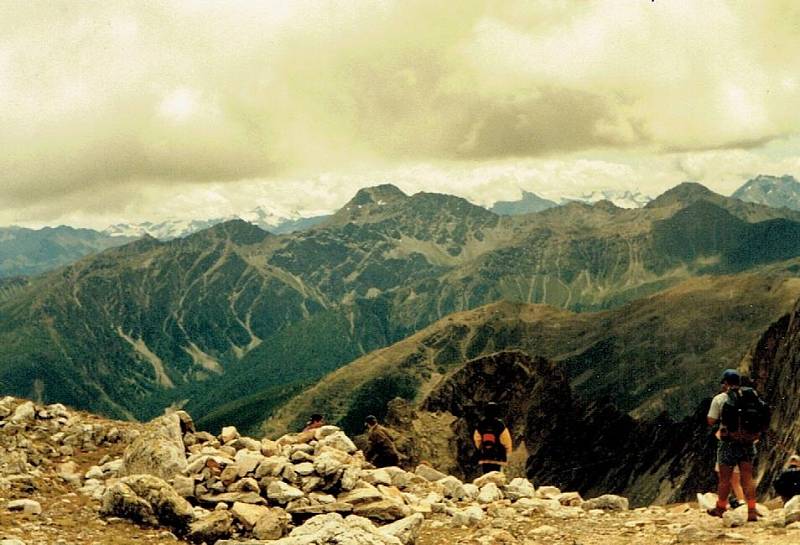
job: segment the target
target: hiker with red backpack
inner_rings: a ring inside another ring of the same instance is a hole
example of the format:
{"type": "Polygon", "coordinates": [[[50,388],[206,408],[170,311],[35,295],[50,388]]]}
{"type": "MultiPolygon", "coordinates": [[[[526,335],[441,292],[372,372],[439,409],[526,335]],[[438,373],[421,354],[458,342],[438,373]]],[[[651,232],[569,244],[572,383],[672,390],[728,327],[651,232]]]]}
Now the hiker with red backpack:
{"type": "Polygon", "coordinates": [[[719,439],[717,451],[717,462],[719,466],[718,499],[715,507],[707,511],[709,515],[721,517],[726,510],[731,486],[731,478],[736,464],[740,470],[740,477],[748,508],[748,522],[758,521],[756,507],[755,486],[753,480],[753,463],[756,453],[755,445],[762,432],[766,430],[769,420],[769,408],[759,396],[755,389],[741,386],[741,376],[735,369],[726,369],[721,378],[722,392],[713,398],[707,417],[708,424],[713,427],[719,425],[719,439]]]}
{"type": "Polygon", "coordinates": [[[479,464],[484,474],[494,471],[501,471],[503,466],[505,466],[512,451],[512,440],[509,430],[499,417],[499,404],[490,401],[486,406],[484,412],[484,417],[478,424],[473,435],[474,444],[479,453],[479,464]]]}

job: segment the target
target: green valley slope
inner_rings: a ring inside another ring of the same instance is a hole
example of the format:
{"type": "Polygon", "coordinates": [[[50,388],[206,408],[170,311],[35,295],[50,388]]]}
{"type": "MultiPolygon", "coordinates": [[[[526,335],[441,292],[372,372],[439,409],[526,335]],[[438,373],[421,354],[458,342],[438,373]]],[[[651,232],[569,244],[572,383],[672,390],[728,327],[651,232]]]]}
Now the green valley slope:
{"type": "Polygon", "coordinates": [[[763,332],[774,321],[789,311],[800,295],[800,278],[787,278],[781,268],[762,273],[692,279],[663,292],[608,311],[593,313],[574,313],[547,306],[502,302],[451,315],[399,343],[366,355],[336,371],[290,400],[264,426],[265,433],[273,434],[296,428],[310,412],[324,412],[332,422],[359,426],[368,413],[386,414],[386,403],[397,395],[417,402],[468,360],[503,350],[518,350],[554,361],[565,370],[577,395],[584,399],[609,399],[622,409],[636,415],[653,415],[664,411],[679,417],[692,413],[701,399],[713,393],[720,368],[736,367],[763,332]],[[399,393],[392,384],[413,385],[399,393]]]}

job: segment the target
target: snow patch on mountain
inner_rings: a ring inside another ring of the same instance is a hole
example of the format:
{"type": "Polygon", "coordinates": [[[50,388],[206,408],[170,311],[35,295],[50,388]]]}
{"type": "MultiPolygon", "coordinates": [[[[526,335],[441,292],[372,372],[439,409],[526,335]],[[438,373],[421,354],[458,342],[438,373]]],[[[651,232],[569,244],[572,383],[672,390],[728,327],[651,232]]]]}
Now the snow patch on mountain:
{"type": "Polygon", "coordinates": [[[562,197],[562,205],[571,201],[576,201],[588,203],[593,203],[604,200],[612,202],[616,206],[623,208],[641,208],[654,199],[651,196],[644,194],[637,190],[622,190],[604,189],[602,190],[596,190],[573,197],[562,197]]]}
{"type": "Polygon", "coordinates": [[[276,234],[282,234],[309,228],[319,223],[327,216],[325,212],[313,212],[302,214],[297,211],[286,211],[260,206],[249,211],[239,214],[199,220],[195,219],[169,219],[159,222],[119,223],[109,227],[102,232],[111,236],[121,236],[140,237],[146,235],[162,240],[181,238],[221,223],[235,219],[241,219],[276,234]]]}

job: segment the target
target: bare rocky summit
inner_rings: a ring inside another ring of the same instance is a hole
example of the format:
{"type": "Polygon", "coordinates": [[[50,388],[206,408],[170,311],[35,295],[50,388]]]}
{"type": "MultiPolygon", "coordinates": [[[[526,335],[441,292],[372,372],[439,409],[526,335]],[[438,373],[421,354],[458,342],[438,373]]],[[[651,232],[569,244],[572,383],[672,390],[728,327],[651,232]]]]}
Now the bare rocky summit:
{"type": "Polygon", "coordinates": [[[306,545],[323,544],[395,545],[470,544],[563,544],[742,543],[786,545],[800,541],[800,497],[785,506],[760,507],[763,517],[758,523],[745,524],[735,511],[723,520],[713,519],[691,504],[646,507],[630,510],[626,498],[610,495],[584,499],[579,494],[495,472],[466,483],[423,463],[411,471],[395,467],[372,468],[350,438],[334,425],[273,440],[242,437],[234,427],[226,427],[218,437],[195,429],[189,414],[177,411],[145,424],[111,421],[56,405],[43,406],[7,396],[0,400],[0,545],[173,543],[306,545]]]}

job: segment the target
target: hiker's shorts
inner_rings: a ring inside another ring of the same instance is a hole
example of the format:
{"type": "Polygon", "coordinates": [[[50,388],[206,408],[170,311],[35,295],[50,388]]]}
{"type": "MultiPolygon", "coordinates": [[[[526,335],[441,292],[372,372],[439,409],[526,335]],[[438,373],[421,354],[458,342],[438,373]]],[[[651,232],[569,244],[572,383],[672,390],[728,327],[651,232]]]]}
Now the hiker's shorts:
{"type": "Polygon", "coordinates": [[[719,441],[717,451],[717,464],[731,466],[735,466],[741,463],[752,463],[756,454],[756,448],[754,444],[750,443],[743,443],[732,441],[719,441]]]}

